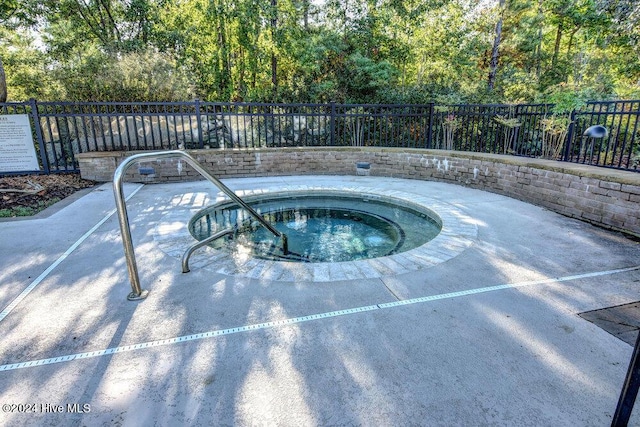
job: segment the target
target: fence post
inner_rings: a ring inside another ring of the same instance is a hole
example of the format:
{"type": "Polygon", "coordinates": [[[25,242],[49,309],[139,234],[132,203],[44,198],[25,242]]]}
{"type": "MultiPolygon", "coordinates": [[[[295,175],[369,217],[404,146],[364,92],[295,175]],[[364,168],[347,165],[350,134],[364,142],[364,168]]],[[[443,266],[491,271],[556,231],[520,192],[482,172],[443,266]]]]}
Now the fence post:
{"type": "Polygon", "coordinates": [[[330,126],[330,146],[335,146],[335,124],[336,108],[334,100],[330,103],[331,107],[330,126]]]}
{"type": "Polygon", "coordinates": [[[565,147],[562,160],[565,161],[569,161],[571,148],[575,131],[575,127],[576,111],[573,109],[570,115],[570,120],[565,147]]]}
{"type": "Polygon", "coordinates": [[[434,107],[435,103],[431,101],[428,105],[429,107],[428,128],[427,145],[426,149],[431,149],[432,147],[433,138],[432,134],[433,118],[434,107]]]}
{"type": "Polygon", "coordinates": [[[200,101],[197,97],[194,101],[196,114],[196,118],[198,131],[198,145],[201,150],[204,146],[203,136],[202,131],[202,125],[200,107],[201,106],[200,101]]]}
{"type": "Polygon", "coordinates": [[[40,156],[45,174],[50,174],[50,168],[47,154],[46,149],[43,138],[38,111],[37,102],[34,98],[30,98],[29,103],[31,111],[31,114],[34,125],[34,129],[40,152],[40,156]]]}

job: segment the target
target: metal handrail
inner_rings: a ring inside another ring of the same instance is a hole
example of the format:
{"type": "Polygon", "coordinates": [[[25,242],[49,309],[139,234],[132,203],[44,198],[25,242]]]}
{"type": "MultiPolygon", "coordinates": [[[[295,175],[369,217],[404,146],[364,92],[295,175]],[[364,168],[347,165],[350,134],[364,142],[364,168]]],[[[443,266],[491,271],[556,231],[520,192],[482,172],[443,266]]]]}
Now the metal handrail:
{"type": "Polygon", "coordinates": [[[209,244],[210,243],[219,238],[235,232],[235,229],[226,229],[212,235],[202,240],[195,243],[188,248],[183,255],[182,260],[182,272],[187,274],[190,270],[189,265],[189,260],[194,251],[209,244]]]}
{"type": "Polygon", "coordinates": [[[288,247],[287,236],[276,229],[259,214],[219,180],[203,168],[196,159],[184,151],[176,150],[142,153],[133,155],[124,160],[115,170],[113,180],[113,186],[121,233],[132,290],[127,299],[131,301],[143,299],[148,295],[148,291],[141,289],[132,240],[123,188],[123,179],[126,171],[132,164],[141,160],[155,160],[171,158],[182,158],[201,175],[215,185],[233,201],[246,210],[266,228],[277,237],[281,239],[284,254],[288,254],[288,247]]]}

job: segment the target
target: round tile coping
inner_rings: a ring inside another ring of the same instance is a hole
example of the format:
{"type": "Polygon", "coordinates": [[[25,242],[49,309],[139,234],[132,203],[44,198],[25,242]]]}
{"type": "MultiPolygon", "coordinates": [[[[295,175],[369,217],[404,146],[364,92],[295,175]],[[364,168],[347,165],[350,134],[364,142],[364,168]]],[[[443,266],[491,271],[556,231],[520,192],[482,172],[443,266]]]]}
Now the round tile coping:
{"type": "MultiPolygon", "coordinates": [[[[205,269],[224,275],[272,281],[297,282],[297,281],[320,282],[367,279],[398,275],[424,269],[437,265],[457,256],[476,241],[478,231],[475,221],[453,205],[429,197],[392,190],[385,190],[361,186],[356,187],[335,185],[326,186],[292,185],[281,185],[249,190],[239,190],[235,192],[241,197],[252,197],[270,194],[276,195],[317,192],[339,192],[343,194],[358,196],[383,197],[388,200],[423,207],[437,214],[442,223],[441,232],[433,239],[419,247],[403,252],[383,257],[352,261],[308,263],[266,260],[255,258],[248,253],[231,253],[206,246],[195,251],[189,262],[190,269],[205,269]]],[[[165,214],[154,228],[153,238],[163,252],[173,257],[180,258],[195,240],[188,231],[188,221],[200,208],[195,209],[189,206],[175,206],[165,214]]],[[[227,200],[226,196],[220,196],[212,204],[227,200]]]]}

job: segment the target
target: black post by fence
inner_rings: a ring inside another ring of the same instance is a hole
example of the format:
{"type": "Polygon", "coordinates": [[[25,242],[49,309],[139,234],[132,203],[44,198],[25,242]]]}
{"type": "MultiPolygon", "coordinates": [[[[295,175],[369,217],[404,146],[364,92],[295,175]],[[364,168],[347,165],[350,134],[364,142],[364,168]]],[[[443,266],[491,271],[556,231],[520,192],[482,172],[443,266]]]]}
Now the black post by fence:
{"type": "Polygon", "coordinates": [[[42,132],[38,110],[37,102],[34,98],[30,98],[29,102],[34,129],[39,149],[39,153],[45,175],[50,173],[50,168],[47,154],[42,132]]]}
{"type": "Polygon", "coordinates": [[[615,413],[611,425],[613,427],[627,427],[640,386],[640,334],[639,332],[629,365],[627,374],[621,392],[615,413]]]}

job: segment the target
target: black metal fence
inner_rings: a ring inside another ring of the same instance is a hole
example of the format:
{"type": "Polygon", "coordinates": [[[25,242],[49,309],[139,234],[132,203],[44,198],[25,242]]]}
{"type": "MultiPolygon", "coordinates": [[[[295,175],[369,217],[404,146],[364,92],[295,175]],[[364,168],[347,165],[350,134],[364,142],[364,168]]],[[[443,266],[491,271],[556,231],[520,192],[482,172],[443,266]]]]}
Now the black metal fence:
{"type": "Polygon", "coordinates": [[[640,129],[638,125],[640,101],[590,102],[583,108],[564,117],[551,115],[551,105],[541,104],[511,105],[379,105],[222,103],[201,102],[127,103],[30,102],[0,104],[0,115],[25,114],[30,117],[33,137],[42,173],[78,171],[77,153],[98,151],[213,148],[224,149],[309,146],[358,146],[444,149],[548,158],[640,172],[640,129]],[[586,128],[594,124],[604,125],[609,131],[607,137],[596,140],[582,136],[586,128]]]}

